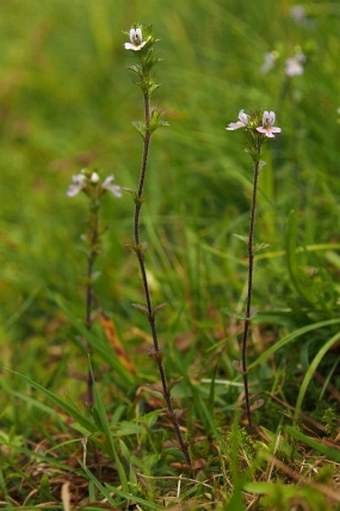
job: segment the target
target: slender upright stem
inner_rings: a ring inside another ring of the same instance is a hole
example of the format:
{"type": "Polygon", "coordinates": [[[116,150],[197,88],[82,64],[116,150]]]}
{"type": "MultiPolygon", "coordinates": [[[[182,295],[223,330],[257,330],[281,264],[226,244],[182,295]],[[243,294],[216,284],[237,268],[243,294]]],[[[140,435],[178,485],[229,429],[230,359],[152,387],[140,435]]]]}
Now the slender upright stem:
{"type": "MultiPolygon", "coordinates": [[[[93,322],[92,315],[94,299],[93,286],[93,276],[95,260],[96,260],[98,252],[99,234],[99,218],[98,214],[99,210],[97,204],[91,204],[91,209],[89,223],[89,243],[90,247],[87,262],[86,286],[85,291],[86,306],[85,309],[85,326],[90,332],[92,329],[92,324],[93,322]]],[[[89,367],[87,377],[87,402],[90,407],[94,406],[93,376],[89,367]]],[[[92,348],[88,340],[85,345],[90,356],[92,352],[92,348]]]]}
{"type": "Polygon", "coordinates": [[[254,169],[253,188],[252,199],[249,222],[249,233],[247,246],[248,258],[248,271],[247,288],[246,309],[242,342],[242,371],[244,386],[246,411],[249,429],[252,430],[252,421],[250,404],[249,393],[248,371],[247,360],[247,353],[249,332],[252,312],[251,308],[252,304],[253,275],[254,267],[254,230],[255,224],[256,204],[258,181],[260,166],[260,162],[258,158],[254,165],[254,169]]]}
{"type": "Polygon", "coordinates": [[[135,251],[138,259],[142,280],[144,296],[146,301],[147,317],[152,336],[154,351],[153,355],[158,367],[162,385],[163,394],[166,404],[169,416],[175,430],[179,444],[188,465],[192,468],[192,463],[187,444],[184,440],[172,401],[171,393],[162,359],[162,355],[159,342],[155,315],[155,311],[153,307],[150,289],[146,271],[143,247],[140,242],[140,216],[143,200],[143,194],[148,162],[150,144],[151,140],[150,117],[150,97],[148,92],[143,92],[144,108],[145,132],[143,139],[143,151],[137,193],[136,191],[134,218],[133,224],[135,251]]]}

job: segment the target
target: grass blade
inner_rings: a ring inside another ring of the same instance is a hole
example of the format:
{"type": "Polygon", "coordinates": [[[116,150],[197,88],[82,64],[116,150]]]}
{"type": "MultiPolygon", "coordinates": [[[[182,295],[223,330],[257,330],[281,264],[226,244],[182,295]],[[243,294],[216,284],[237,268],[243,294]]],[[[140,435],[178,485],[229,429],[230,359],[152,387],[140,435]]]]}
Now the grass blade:
{"type": "Polygon", "coordinates": [[[63,300],[57,294],[52,294],[53,298],[63,311],[69,321],[82,337],[88,341],[95,351],[105,362],[109,364],[112,369],[117,372],[121,380],[116,382],[117,384],[126,388],[126,384],[130,386],[135,383],[136,379],[131,373],[126,370],[116,356],[109,343],[99,335],[97,335],[86,328],[81,321],[72,314],[66,306],[63,300]]]}
{"type": "Polygon", "coordinates": [[[280,349],[303,335],[314,330],[320,329],[324,327],[334,325],[340,323],[340,319],[331,319],[314,323],[298,329],[293,332],[289,334],[273,345],[259,356],[254,362],[249,365],[249,369],[262,364],[267,361],[270,357],[280,349]]]}
{"type": "MultiPolygon", "coordinates": [[[[105,498],[107,498],[109,503],[116,506],[119,505],[112,498],[112,493],[116,494],[117,496],[126,500],[126,503],[131,502],[145,506],[145,507],[153,510],[160,511],[164,510],[164,507],[157,504],[136,496],[124,491],[122,491],[117,488],[107,484],[104,486],[86,466],[81,462],[79,462],[86,475],[95,485],[105,498]]],[[[118,509],[122,509],[121,507],[118,509]]]]}
{"type": "Polygon", "coordinates": [[[333,449],[304,434],[295,428],[291,426],[286,426],[286,431],[293,437],[297,440],[301,441],[316,451],[324,455],[338,463],[340,463],[340,451],[337,447],[333,449]]]}
{"type": "Polygon", "coordinates": [[[320,349],[314,358],[309,367],[305,375],[300,388],[296,403],[294,415],[295,419],[297,419],[301,412],[302,401],[303,401],[308,386],[313,376],[315,371],[322,359],[331,347],[335,345],[340,337],[340,332],[327,341],[320,349]]]}
{"type": "Polygon", "coordinates": [[[67,403],[50,391],[44,387],[40,384],[32,380],[28,377],[20,373],[15,371],[8,368],[4,369],[8,371],[27,383],[36,390],[47,397],[47,399],[63,410],[66,414],[73,418],[73,420],[77,423],[89,433],[94,433],[98,431],[98,429],[95,424],[81,413],[78,409],[71,405],[67,403]]]}
{"type": "MultiPolygon", "coordinates": [[[[124,491],[128,491],[128,483],[127,478],[125,474],[124,468],[118,455],[117,450],[115,443],[114,437],[111,431],[110,426],[103,402],[101,396],[100,392],[98,390],[97,385],[94,385],[94,391],[95,403],[94,407],[97,411],[101,426],[102,426],[102,430],[108,441],[111,449],[116,466],[120,481],[124,491]]],[[[92,374],[92,368],[90,364],[90,369],[92,374]]]]}

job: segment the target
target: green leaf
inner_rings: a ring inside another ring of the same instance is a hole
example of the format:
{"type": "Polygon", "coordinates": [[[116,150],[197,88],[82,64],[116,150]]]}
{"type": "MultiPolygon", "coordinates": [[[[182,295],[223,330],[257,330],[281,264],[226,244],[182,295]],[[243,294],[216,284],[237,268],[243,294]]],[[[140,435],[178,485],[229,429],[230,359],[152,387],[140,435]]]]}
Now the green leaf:
{"type": "Polygon", "coordinates": [[[340,464],[340,450],[337,448],[331,448],[304,434],[295,428],[291,426],[286,426],[286,431],[294,438],[304,443],[313,449],[340,464]]]}
{"type": "Polygon", "coordinates": [[[145,123],[138,121],[134,122],[133,121],[133,125],[137,130],[144,140],[146,133],[146,128],[145,123]]]}
{"type": "Polygon", "coordinates": [[[322,346],[310,364],[306,372],[303,380],[301,384],[299,392],[296,403],[294,415],[295,419],[299,417],[301,410],[302,402],[306,393],[309,384],[318,366],[322,359],[328,351],[330,349],[337,343],[340,337],[340,332],[338,332],[322,346]]]}
{"type": "Polygon", "coordinates": [[[263,242],[259,243],[256,243],[254,246],[254,252],[258,252],[266,249],[270,247],[270,244],[263,242]]]}
{"type": "Polygon", "coordinates": [[[111,492],[115,493],[126,500],[156,511],[164,511],[164,506],[161,506],[149,500],[146,500],[140,497],[138,497],[130,493],[131,494],[119,490],[113,486],[109,484],[106,484],[106,486],[111,492]]]}
{"type": "Polygon", "coordinates": [[[53,501],[53,498],[51,494],[50,487],[50,483],[48,478],[46,474],[43,474],[40,481],[39,494],[39,498],[42,503],[44,502],[53,501]]]}
{"type": "Polygon", "coordinates": [[[268,163],[264,160],[260,160],[258,166],[259,170],[262,170],[267,164],[268,163]]]}
{"type": "Polygon", "coordinates": [[[239,313],[234,311],[227,308],[222,308],[221,311],[221,313],[229,317],[234,318],[240,321],[244,321],[246,318],[247,317],[243,314],[245,313],[239,313]]]}
{"type": "Polygon", "coordinates": [[[27,383],[36,390],[47,397],[50,401],[60,408],[77,423],[89,433],[94,433],[98,431],[98,429],[95,424],[91,421],[75,407],[67,403],[61,399],[53,393],[38,383],[32,380],[26,376],[9,368],[5,368],[5,370],[13,374],[19,378],[27,383]]]}
{"type": "Polygon", "coordinates": [[[211,413],[207,406],[206,406],[197,386],[193,384],[188,376],[187,372],[184,368],[182,363],[178,357],[174,361],[184,380],[189,388],[190,388],[193,401],[196,411],[205,427],[206,431],[208,431],[218,440],[220,437],[216,427],[215,422],[211,413]]]}
{"type": "Polygon", "coordinates": [[[153,313],[156,314],[164,309],[167,305],[167,303],[163,303],[156,305],[153,309],[153,313]]]}
{"type": "Polygon", "coordinates": [[[303,300],[308,304],[315,307],[315,302],[311,298],[311,289],[310,285],[306,286],[306,279],[305,279],[299,264],[299,257],[300,251],[297,250],[297,217],[295,211],[293,210],[289,214],[286,246],[288,270],[293,287],[303,300]]]}
{"type": "Polygon", "coordinates": [[[249,240],[248,236],[236,234],[234,234],[236,233],[232,234],[232,236],[241,241],[247,245],[249,240]]]}
{"type": "Polygon", "coordinates": [[[142,71],[142,69],[140,65],[136,64],[134,65],[132,65],[127,68],[138,75],[141,75],[142,71]]]}
{"type": "Polygon", "coordinates": [[[277,488],[282,489],[287,497],[294,496],[296,495],[296,490],[295,486],[290,485],[286,485],[282,483],[264,482],[258,482],[247,482],[244,486],[244,490],[250,493],[259,494],[270,495],[277,488]]]}
{"type": "Polygon", "coordinates": [[[80,461],[79,462],[87,477],[92,481],[101,493],[108,501],[111,504],[117,506],[120,504],[112,498],[112,494],[116,495],[122,499],[127,503],[128,502],[139,504],[147,508],[157,511],[163,511],[165,506],[161,506],[151,501],[148,501],[144,499],[131,494],[127,491],[123,491],[111,485],[107,484],[103,485],[87,467],[80,461]]]}
{"type": "MultiPolygon", "coordinates": [[[[64,302],[64,300],[58,295],[52,293],[52,297],[63,311],[69,321],[82,337],[88,341],[93,348],[94,352],[98,354],[104,361],[110,365],[111,369],[117,372],[120,378],[115,382],[126,390],[126,386],[134,384],[136,380],[134,376],[126,370],[117,357],[110,344],[101,336],[87,329],[82,322],[71,313],[64,302]]],[[[77,345],[81,348],[81,344],[78,340],[72,339],[77,345]]],[[[84,347],[83,350],[86,354],[86,350],[84,347]]]]}
{"type": "Polygon", "coordinates": [[[136,303],[132,303],[131,306],[143,314],[147,316],[148,316],[149,313],[147,307],[144,305],[136,303]]]}
{"type": "Polygon", "coordinates": [[[267,361],[274,353],[286,345],[300,337],[305,334],[314,330],[320,329],[324,327],[340,323],[340,319],[332,319],[314,323],[298,329],[293,332],[289,334],[273,345],[259,356],[254,362],[249,365],[249,370],[258,365],[260,365],[267,361]]]}
{"type": "Polygon", "coordinates": [[[119,425],[118,429],[114,432],[114,436],[117,437],[143,434],[141,433],[145,432],[145,428],[142,426],[133,422],[126,421],[122,421],[119,425]]]}
{"type": "Polygon", "coordinates": [[[93,482],[100,492],[102,496],[106,498],[109,503],[114,506],[118,506],[120,502],[118,502],[112,498],[112,492],[108,491],[88,468],[79,460],[79,463],[89,480],[93,482]]]}
{"type": "MultiPolygon", "coordinates": [[[[116,466],[121,484],[124,490],[127,491],[128,489],[128,483],[123,466],[117,452],[117,448],[115,442],[110,426],[100,392],[99,392],[96,384],[94,384],[94,391],[95,403],[94,408],[97,412],[98,416],[101,426],[102,431],[104,434],[110,446],[116,466]]],[[[91,364],[90,369],[92,373],[91,364]]]]}

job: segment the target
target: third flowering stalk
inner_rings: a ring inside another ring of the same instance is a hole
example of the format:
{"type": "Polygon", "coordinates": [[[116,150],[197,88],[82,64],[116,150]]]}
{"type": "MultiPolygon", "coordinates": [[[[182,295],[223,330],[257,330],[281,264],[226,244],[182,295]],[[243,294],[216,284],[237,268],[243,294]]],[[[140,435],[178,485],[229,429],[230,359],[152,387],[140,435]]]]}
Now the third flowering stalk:
{"type": "Polygon", "coordinates": [[[251,203],[249,219],[248,237],[246,238],[248,262],[247,289],[243,332],[242,336],[241,357],[241,363],[240,367],[244,383],[245,405],[249,430],[253,427],[252,420],[249,389],[248,372],[248,364],[247,359],[252,313],[253,276],[254,274],[254,256],[256,248],[261,248],[261,245],[255,245],[254,242],[257,195],[258,185],[260,170],[266,163],[261,160],[263,143],[268,139],[275,138],[275,135],[281,132],[281,128],[274,126],[276,117],[274,111],[264,111],[262,115],[259,112],[249,115],[242,110],[239,113],[238,120],[229,124],[226,129],[230,131],[241,129],[245,130],[248,137],[248,144],[246,151],[250,156],[253,162],[253,182],[251,203]]]}
{"type": "MultiPolygon", "coordinates": [[[[94,285],[95,275],[95,265],[101,250],[101,237],[107,228],[101,224],[100,217],[101,199],[108,192],[118,198],[122,195],[120,187],[114,183],[114,177],[111,175],[102,180],[97,172],[87,169],[83,169],[80,173],[73,176],[71,184],[68,189],[67,194],[70,197],[74,197],[80,193],[86,195],[88,202],[88,213],[87,228],[82,238],[85,244],[87,262],[85,284],[85,311],[84,324],[88,332],[92,330],[95,305],[94,285]]],[[[93,372],[89,367],[87,375],[87,387],[86,402],[91,408],[94,404],[94,389],[93,372]]],[[[91,357],[93,351],[89,341],[86,341],[86,348],[89,356],[91,357]]]]}
{"type": "Polygon", "coordinates": [[[129,41],[124,44],[125,49],[134,52],[138,58],[138,63],[129,68],[138,75],[137,84],[142,91],[144,115],[144,122],[135,124],[143,140],[143,148],[137,189],[134,195],[135,206],[133,224],[133,230],[134,242],[132,248],[138,259],[145,301],[145,306],[134,306],[146,315],[153,341],[153,349],[152,356],[158,367],[161,383],[163,396],[166,404],[168,415],[172,423],[186,463],[192,470],[192,462],[188,447],[181,431],[178,416],[173,404],[170,387],[165,370],[159,339],[156,320],[156,314],[163,307],[153,305],[149,282],[146,269],[145,256],[146,244],[141,241],[140,234],[140,219],[144,196],[145,181],[148,167],[149,152],[152,135],[157,128],[166,124],[161,118],[161,112],[151,107],[151,96],[158,86],[154,81],[151,74],[154,65],[158,63],[158,59],[155,55],[153,47],[157,41],[152,34],[151,27],[145,27],[135,26],[129,30],[129,41]]]}

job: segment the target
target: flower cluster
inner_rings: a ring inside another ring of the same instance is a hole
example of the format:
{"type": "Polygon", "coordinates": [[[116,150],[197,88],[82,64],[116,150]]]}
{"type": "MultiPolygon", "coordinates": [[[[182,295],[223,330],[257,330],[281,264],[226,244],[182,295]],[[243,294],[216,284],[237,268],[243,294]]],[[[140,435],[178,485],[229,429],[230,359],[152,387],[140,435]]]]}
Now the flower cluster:
{"type": "Polygon", "coordinates": [[[83,169],[80,173],[73,176],[72,181],[68,189],[67,194],[70,198],[76,196],[79,192],[84,191],[88,195],[98,197],[107,191],[111,192],[114,195],[119,199],[122,195],[121,187],[114,184],[114,175],[107,176],[101,183],[100,177],[97,172],[93,172],[83,169]]]}
{"type": "Polygon", "coordinates": [[[275,138],[275,134],[279,133],[282,131],[280,127],[274,126],[276,118],[274,111],[264,111],[262,118],[262,126],[255,125],[257,124],[257,116],[252,117],[244,112],[244,110],[240,110],[238,117],[238,121],[229,123],[226,129],[232,131],[242,128],[251,129],[255,130],[259,133],[263,135],[268,138],[275,138]]]}
{"type": "MultiPolygon", "coordinates": [[[[304,72],[304,67],[307,60],[306,56],[301,50],[297,50],[295,54],[285,60],[284,72],[287,77],[291,78],[295,76],[301,76],[304,72]]],[[[272,70],[277,64],[280,59],[280,54],[276,50],[264,53],[263,62],[260,68],[260,72],[263,74],[266,74],[272,70]]]]}

